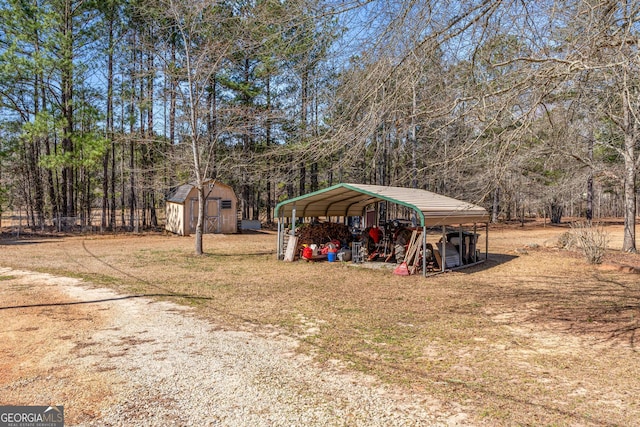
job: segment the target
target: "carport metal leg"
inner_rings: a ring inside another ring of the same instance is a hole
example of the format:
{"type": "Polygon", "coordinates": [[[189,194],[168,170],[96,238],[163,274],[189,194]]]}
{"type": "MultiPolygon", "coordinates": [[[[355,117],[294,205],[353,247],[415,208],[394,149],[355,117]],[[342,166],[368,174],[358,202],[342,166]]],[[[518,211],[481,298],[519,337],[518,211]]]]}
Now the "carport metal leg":
{"type": "Polygon", "coordinates": [[[277,245],[277,259],[280,260],[282,255],[283,237],[282,228],[283,230],[283,218],[281,215],[278,220],[278,224],[277,245]]]}
{"type": "Polygon", "coordinates": [[[489,260],[488,259],[488,251],[489,245],[488,241],[489,227],[489,222],[486,223],[485,243],[485,261],[489,260]]]}
{"type": "Polygon", "coordinates": [[[423,257],[422,262],[423,276],[426,277],[426,231],[426,226],[423,226],[423,233],[422,231],[423,236],[422,238],[423,242],[422,255],[423,253],[422,259],[423,257]]]}
{"type": "Polygon", "coordinates": [[[443,225],[442,228],[442,268],[441,272],[445,272],[446,266],[446,242],[447,244],[446,237],[446,226],[443,225]]]}

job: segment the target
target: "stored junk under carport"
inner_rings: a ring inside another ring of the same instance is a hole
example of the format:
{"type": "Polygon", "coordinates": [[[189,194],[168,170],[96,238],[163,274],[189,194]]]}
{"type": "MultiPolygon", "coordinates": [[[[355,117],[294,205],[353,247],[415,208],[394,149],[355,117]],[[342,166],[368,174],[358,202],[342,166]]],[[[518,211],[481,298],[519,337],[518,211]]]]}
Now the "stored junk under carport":
{"type": "MultiPolygon", "coordinates": [[[[365,232],[379,227],[393,231],[393,236],[381,234],[384,244],[403,250],[404,268],[410,269],[407,274],[421,271],[425,276],[430,272],[442,272],[450,269],[466,267],[485,261],[488,255],[488,212],[479,206],[424,190],[398,187],[343,183],[279,203],[276,207],[275,215],[278,220],[278,236],[277,249],[278,259],[292,260],[300,251],[296,228],[299,219],[309,219],[316,223],[321,219],[327,220],[334,217],[343,222],[345,228],[349,218],[360,218],[365,224],[365,232]],[[380,213],[376,207],[389,203],[411,213],[412,221],[389,220],[384,224],[379,224],[380,213]],[[477,227],[480,223],[486,228],[484,258],[477,249],[478,239],[477,227]],[[434,245],[427,243],[427,233],[435,229],[442,233],[441,240],[434,245]],[[293,240],[292,246],[287,240],[293,240]]],[[[352,254],[354,261],[362,261],[361,250],[363,244],[360,240],[368,240],[369,232],[359,235],[354,231],[353,242],[345,242],[356,248],[352,254]]],[[[365,259],[372,259],[371,249],[383,251],[386,257],[388,249],[375,239],[375,244],[370,240],[364,244],[365,259]],[[370,250],[366,252],[367,244],[370,250]]],[[[310,223],[304,227],[313,227],[310,223]]],[[[392,258],[393,252],[386,259],[392,258]]]]}

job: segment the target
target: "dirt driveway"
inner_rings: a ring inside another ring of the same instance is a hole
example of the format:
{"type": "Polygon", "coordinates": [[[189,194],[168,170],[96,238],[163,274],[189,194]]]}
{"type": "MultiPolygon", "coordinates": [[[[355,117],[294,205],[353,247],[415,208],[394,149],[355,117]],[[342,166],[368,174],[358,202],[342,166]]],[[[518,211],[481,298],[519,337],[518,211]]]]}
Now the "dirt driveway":
{"type": "Polygon", "coordinates": [[[254,426],[303,425],[463,425],[467,415],[461,410],[454,414],[443,413],[437,401],[399,393],[362,375],[347,374],[336,364],[335,369],[319,368],[311,359],[295,353],[296,341],[274,330],[260,334],[223,330],[190,314],[190,309],[171,303],[117,294],[110,290],[88,287],[79,280],[0,267],[0,321],[3,325],[0,342],[0,404],[39,405],[65,405],[66,425],[248,425],[254,426]]]}

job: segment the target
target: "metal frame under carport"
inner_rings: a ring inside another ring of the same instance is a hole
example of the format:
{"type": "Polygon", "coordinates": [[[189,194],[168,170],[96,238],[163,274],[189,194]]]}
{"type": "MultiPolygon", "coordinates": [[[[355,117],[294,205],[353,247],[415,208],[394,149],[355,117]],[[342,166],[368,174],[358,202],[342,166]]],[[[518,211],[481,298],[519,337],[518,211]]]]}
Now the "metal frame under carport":
{"type": "MultiPolygon", "coordinates": [[[[483,208],[423,190],[394,187],[357,184],[339,184],[331,187],[281,202],[276,207],[274,216],[278,219],[277,255],[278,259],[284,259],[284,237],[285,217],[291,218],[293,224],[289,235],[295,235],[295,225],[298,218],[339,216],[345,218],[349,216],[364,216],[366,207],[374,203],[384,201],[404,206],[413,210],[419,219],[422,230],[422,251],[426,254],[427,246],[427,227],[441,225],[443,236],[441,271],[433,274],[438,274],[446,271],[470,267],[485,262],[488,258],[488,236],[489,228],[488,213],[483,208]],[[460,265],[447,270],[446,252],[447,234],[446,228],[455,224],[459,224],[459,236],[462,248],[463,234],[463,223],[473,224],[474,247],[477,247],[477,224],[485,224],[486,229],[485,242],[485,257],[481,260],[477,259],[477,250],[473,253],[474,262],[467,264],[462,263],[463,253],[459,251],[460,265]],[[425,211],[409,201],[396,198],[389,196],[389,190],[400,190],[398,194],[408,193],[404,196],[421,196],[426,195],[434,199],[435,205],[447,201],[454,202],[456,210],[450,211],[435,209],[433,211],[447,214],[440,217],[430,212],[427,219],[425,211]],[[468,218],[475,221],[447,221],[447,219],[468,218]],[[287,211],[290,215],[286,216],[287,211]]],[[[422,264],[423,276],[428,276],[426,269],[426,257],[423,256],[422,264]]]]}

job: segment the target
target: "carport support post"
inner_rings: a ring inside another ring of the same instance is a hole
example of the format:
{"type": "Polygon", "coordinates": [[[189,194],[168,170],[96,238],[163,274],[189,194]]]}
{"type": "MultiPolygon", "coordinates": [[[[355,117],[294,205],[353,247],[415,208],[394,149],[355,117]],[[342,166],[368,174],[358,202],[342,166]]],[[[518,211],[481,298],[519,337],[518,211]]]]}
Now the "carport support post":
{"type": "Polygon", "coordinates": [[[278,224],[277,254],[278,260],[284,259],[284,243],[285,225],[286,227],[284,213],[280,213],[278,224]]]}
{"type": "Polygon", "coordinates": [[[422,252],[423,256],[422,257],[422,262],[423,276],[426,277],[426,230],[426,225],[423,226],[422,236],[422,247],[423,245],[422,252]]]}
{"type": "Polygon", "coordinates": [[[463,235],[463,231],[462,224],[460,224],[459,227],[459,265],[462,266],[463,264],[463,249],[465,245],[464,246],[463,235]]]}
{"type": "Polygon", "coordinates": [[[488,241],[489,227],[489,222],[486,223],[485,243],[485,261],[489,260],[488,259],[488,249],[489,245],[488,241]]]}
{"type": "Polygon", "coordinates": [[[296,215],[296,207],[294,203],[292,210],[292,222],[290,235],[295,236],[296,224],[297,220],[296,215]]]}
{"type": "Polygon", "coordinates": [[[280,258],[282,251],[282,217],[279,217],[278,221],[277,238],[277,260],[280,260],[280,258]]]}
{"type": "Polygon", "coordinates": [[[447,244],[446,235],[446,227],[444,224],[442,227],[442,272],[445,272],[446,266],[446,242],[447,244]]]}
{"type": "Polygon", "coordinates": [[[477,225],[478,224],[474,223],[473,236],[472,236],[474,244],[473,245],[473,260],[474,264],[478,261],[477,252],[476,247],[477,249],[477,225]]]}

